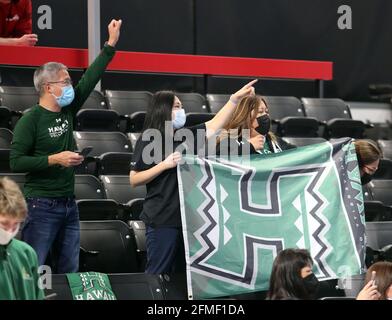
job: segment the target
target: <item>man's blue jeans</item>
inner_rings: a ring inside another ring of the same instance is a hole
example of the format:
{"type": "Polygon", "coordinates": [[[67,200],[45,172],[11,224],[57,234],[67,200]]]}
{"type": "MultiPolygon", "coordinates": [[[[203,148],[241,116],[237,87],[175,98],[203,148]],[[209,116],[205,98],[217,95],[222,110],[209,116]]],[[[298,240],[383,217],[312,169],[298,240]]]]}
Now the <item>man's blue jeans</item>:
{"type": "Polygon", "coordinates": [[[44,265],[49,253],[52,261],[52,272],[57,273],[70,273],[77,272],[79,267],[80,232],[79,217],[79,212],[73,196],[69,198],[27,198],[28,210],[28,216],[24,224],[22,231],[22,240],[32,246],[35,250],[38,256],[38,265],[44,265]]]}

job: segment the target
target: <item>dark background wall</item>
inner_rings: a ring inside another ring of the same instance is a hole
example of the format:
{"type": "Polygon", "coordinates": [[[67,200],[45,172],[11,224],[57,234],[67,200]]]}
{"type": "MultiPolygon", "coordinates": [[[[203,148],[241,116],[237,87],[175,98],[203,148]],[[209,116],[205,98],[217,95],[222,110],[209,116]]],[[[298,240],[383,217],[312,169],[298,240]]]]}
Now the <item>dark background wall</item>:
{"type": "MultiPolygon", "coordinates": [[[[107,39],[107,25],[112,17],[124,19],[118,50],[252,57],[312,60],[325,60],[334,62],[334,80],[326,84],[326,95],[351,100],[369,100],[368,85],[377,82],[392,82],[391,76],[392,66],[392,42],[389,38],[392,30],[392,20],[388,17],[392,9],[392,0],[359,1],[355,0],[214,0],[101,0],[102,43],[107,39]],[[340,15],[337,12],[339,6],[344,4],[352,7],[353,21],[352,30],[340,30],[336,24],[340,15]]],[[[33,0],[34,30],[39,36],[39,46],[49,46],[87,48],[87,1],[81,0],[55,1],[43,0],[33,0]],[[37,30],[37,8],[44,3],[53,9],[53,30],[37,30]]],[[[103,87],[110,88],[138,90],[142,89],[155,90],[168,88],[180,91],[201,91],[202,79],[186,77],[126,74],[120,73],[108,73],[103,80],[103,87]]],[[[260,80],[256,89],[263,94],[281,95],[314,96],[316,92],[313,82],[296,82],[260,80]]],[[[209,83],[209,92],[231,92],[243,84],[246,80],[242,79],[230,79],[212,78],[209,83]]],[[[23,80],[24,71],[14,71],[23,80]]],[[[31,79],[31,69],[26,79],[31,79]]],[[[81,73],[74,73],[76,78],[81,73]]]]}

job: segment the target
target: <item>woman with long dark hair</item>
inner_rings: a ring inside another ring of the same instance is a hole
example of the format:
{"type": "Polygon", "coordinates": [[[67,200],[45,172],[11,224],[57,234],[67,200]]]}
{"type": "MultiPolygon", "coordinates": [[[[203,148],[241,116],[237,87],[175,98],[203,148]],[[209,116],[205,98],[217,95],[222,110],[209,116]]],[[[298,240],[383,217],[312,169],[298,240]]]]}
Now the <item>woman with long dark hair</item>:
{"type": "Polygon", "coordinates": [[[185,109],[177,96],[172,91],[162,91],[155,93],[146,115],[144,130],[136,145],[130,175],[130,180],[132,187],[146,184],[147,188],[147,193],[140,218],[146,223],[146,236],[147,258],[146,273],[155,274],[169,274],[184,271],[184,254],[181,227],[180,205],[178,192],[177,173],[176,167],[181,159],[181,153],[174,150],[185,147],[195,150],[199,143],[205,143],[198,138],[197,131],[204,133],[206,139],[217,133],[226,124],[238,103],[243,97],[254,94],[254,90],[252,86],[257,80],[253,80],[231,96],[229,101],[225,105],[215,116],[212,120],[197,126],[183,129],[186,120],[185,109]],[[187,137],[185,141],[175,137],[187,137]],[[176,271],[174,266],[180,266],[176,271]]]}
{"type": "Polygon", "coordinates": [[[287,249],[279,252],[274,261],[271,274],[269,291],[267,297],[268,300],[279,300],[296,299],[307,300],[315,298],[318,288],[318,280],[312,271],[313,261],[308,251],[304,249],[287,249]]]}

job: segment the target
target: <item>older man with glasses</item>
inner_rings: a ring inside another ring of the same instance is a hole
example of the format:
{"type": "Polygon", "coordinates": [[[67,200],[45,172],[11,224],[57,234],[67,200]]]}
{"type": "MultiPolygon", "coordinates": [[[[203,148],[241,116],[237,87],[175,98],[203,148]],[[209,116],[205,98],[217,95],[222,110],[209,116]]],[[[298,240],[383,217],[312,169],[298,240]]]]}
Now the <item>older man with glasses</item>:
{"type": "Polygon", "coordinates": [[[15,127],[10,158],[10,165],[14,172],[27,172],[24,193],[28,206],[28,216],[22,230],[22,239],[33,247],[37,253],[39,265],[44,265],[49,253],[52,259],[52,266],[55,273],[69,273],[78,271],[80,238],[79,223],[79,216],[74,195],[74,167],[82,163],[84,157],[74,152],[73,125],[76,114],[91,93],[115,54],[115,46],[119,38],[120,33],[121,21],[112,20],[108,27],[109,39],[100,54],[87,70],[80,81],[74,88],[66,66],[60,63],[54,62],[47,63],[37,69],[34,75],[34,85],[39,94],[39,104],[35,106],[20,119],[15,127]]]}

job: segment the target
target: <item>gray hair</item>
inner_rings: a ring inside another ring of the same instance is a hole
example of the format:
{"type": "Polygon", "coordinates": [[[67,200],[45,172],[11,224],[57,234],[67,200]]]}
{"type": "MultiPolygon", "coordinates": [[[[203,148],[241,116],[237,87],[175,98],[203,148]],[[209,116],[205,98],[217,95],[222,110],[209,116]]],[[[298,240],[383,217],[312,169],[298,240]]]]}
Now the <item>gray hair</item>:
{"type": "Polygon", "coordinates": [[[56,81],[58,78],[58,73],[62,70],[63,70],[67,71],[68,69],[64,64],[56,62],[49,62],[39,67],[34,73],[34,80],[33,78],[35,88],[41,97],[42,96],[44,92],[44,84],[51,81],[56,81]]]}

